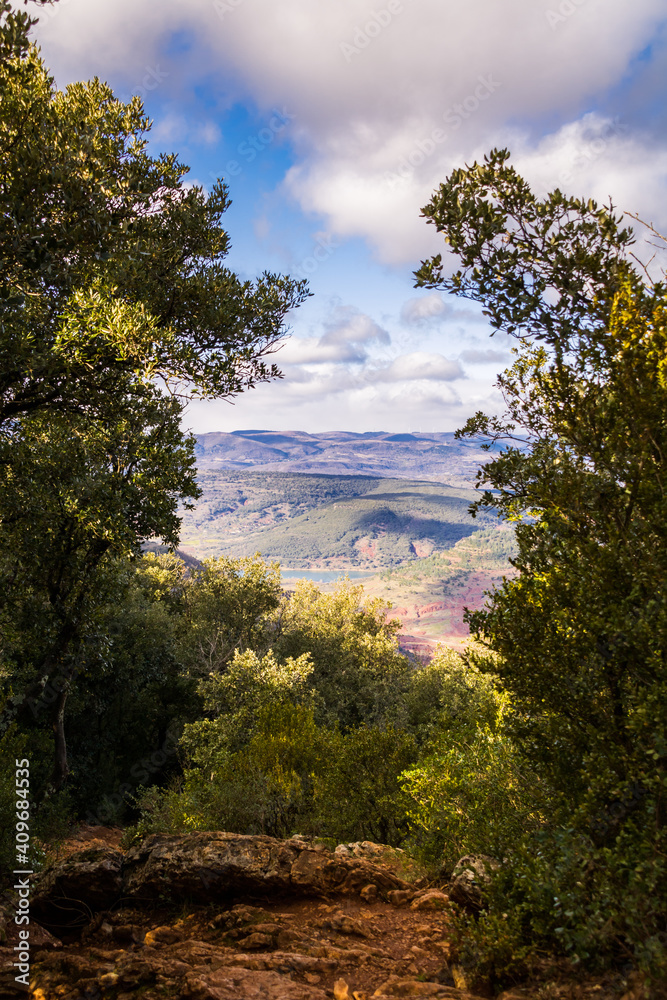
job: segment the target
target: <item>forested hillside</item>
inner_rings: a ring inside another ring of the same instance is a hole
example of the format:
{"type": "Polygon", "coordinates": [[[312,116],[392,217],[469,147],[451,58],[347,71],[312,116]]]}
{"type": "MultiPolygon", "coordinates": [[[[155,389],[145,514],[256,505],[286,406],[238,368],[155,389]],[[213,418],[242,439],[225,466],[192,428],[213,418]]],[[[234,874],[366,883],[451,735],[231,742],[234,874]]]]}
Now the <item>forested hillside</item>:
{"type": "Polygon", "coordinates": [[[468,510],[475,496],[474,491],[406,480],[337,476],[319,476],[269,472],[261,473],[203,470],[197,477],[203,495],[193,511],[184,513],[180,539],[185,549],[196,555],[248,555],[258,551],[266,558],[279,560],[284,567],[301,567],[377,569],[390,566],[448,547],[476,531],[497,522],[487,513],[473,520],[468,510]]]}

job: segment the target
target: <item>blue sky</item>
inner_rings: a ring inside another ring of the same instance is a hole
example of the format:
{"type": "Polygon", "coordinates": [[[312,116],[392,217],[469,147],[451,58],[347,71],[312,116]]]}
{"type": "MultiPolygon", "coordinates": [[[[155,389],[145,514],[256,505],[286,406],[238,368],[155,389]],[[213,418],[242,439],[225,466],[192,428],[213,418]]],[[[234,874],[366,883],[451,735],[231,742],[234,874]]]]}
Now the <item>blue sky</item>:
{"type": "Polygon", "coordinates": [[[197,432],[249,428],[323,430],[453,430],[477,410],[499,411],[503,404],[494,386],[495,376],[511,361],[510,342],[490,332],[476,304],[413,288],[412,272],[423,258],[445,247],[418,214],[433,190],[454,167],[480,157],[493,146],[509,146],[514,161],[538,192],[554,188],[608,200],[667,231],[667,116],[664,99],[667,62],[667,15],[661,0],[373,0],[64,0],[41,13],[36,35],[59,86],[96,75],[108,80],[120,98],[139,92],[153,121],[152,150],[176,151],[191,168],[190,180],[208,187],[221,175],[228,183],[233,203],[225,219],[233,244],[228,263],[245,278],[271,269],[309,278],[313,297],[289,319],[292,334],[276,357],[286,377],[229,402],[193,403],[185,423],[197,432]]]}

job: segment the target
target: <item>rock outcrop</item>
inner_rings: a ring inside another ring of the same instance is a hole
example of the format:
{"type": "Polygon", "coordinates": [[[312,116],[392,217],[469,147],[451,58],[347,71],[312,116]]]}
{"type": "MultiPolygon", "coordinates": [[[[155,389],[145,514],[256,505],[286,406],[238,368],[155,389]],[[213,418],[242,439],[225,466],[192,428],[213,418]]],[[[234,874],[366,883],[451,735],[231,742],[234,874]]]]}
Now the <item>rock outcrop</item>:
{"type": "Polygon", "coordinates": [[[490,872],[498,868],[498,862],[493,859],[483,855],[470,855],[462,858],[458,861],[452,873],[452,880],[448,890],[450,899],[455,903],[473,913],[477,913],[484,907],[485,894],[490,878],[490,872]]]}
{"type": "Polygon", "coordinates": [[[448,967],[448,915],[442,912],[421,914],[380,901],[369,906],[353,895],[331,903],[303,898],[262,907],[239,904],[229,907],[197,907],[167,925],[158,923],[165,913],[127,907],[95,920],[82,939],[57,951],[39,953],[33,972],[33,1000],[129,1000],[138,995],[144,1000],[332,1000],[392,1000],[399,997],[432,997],[436,1000],[470,1000],[470,994],[455,988],[448,967]]]}
{"type": "Polygon", "coordinates": [[[334,852],[300,838],[284,841],[264,836],[253,836],[216,832],[199,832],[183,835],[150,835],[139,845],[126,852],[105,848],[80,852],[45,871],[34,884],[32,910],[34,919],[52,931],[82,928],[94,913],[124,905],[204,903],[271,897],[327,897],[333,895],[357,894],[372,884],[382,898],[393,890],[410,890],[410,886],[393,872],[388,865],[369,862],[366,858],[334,852]]]}

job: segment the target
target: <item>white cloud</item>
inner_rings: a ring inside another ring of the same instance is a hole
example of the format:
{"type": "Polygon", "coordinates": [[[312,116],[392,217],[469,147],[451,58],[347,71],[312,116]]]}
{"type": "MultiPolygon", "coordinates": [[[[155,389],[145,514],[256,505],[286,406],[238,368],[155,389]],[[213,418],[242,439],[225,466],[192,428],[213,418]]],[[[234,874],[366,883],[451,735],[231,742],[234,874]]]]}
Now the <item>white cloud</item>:
{"type": "Polygon", "coordinates": [[[332,343],[324,343],[322,338],[311,338],[291,337],[276,354],[276,360],[280,367],[308,364],[321,364],[333,362],[362,363],[367,357],[367,353],[350,342],[332,343]]]}
{"type": "Polygon", "coordinates": [[[387,345],[391,342],[390,335],[369,316],[350,306],[338,306],[333,309],[331,317],[324,323],[324,333],[319,337],[290,337],[277,352],[276,359],[280,367],[304,365],[324,365],[333,362],[351,364],[361,364],[368,359],[368,345],[374,344],[387,345]]]}
{"type": "Polygon", "coordinates": [[[325,333],[321,339],[324,345],[347,343],[357,344],[375,342],[383,344],[390,344],[390,335],[369,316],[350,306],[339,306],[334,309],[333,315],[329,321],[325,322],[325,333]]]}
{"type": "Polygon", "coordinates": [[[589,157],[591,120],[580,109],[623,79],[630,61],[648,44],[665,13],[663,0],[587,0],[554,27],[548,22],[549,2],[480,0],[467,4],[444,0],[401,0],[389,18],[377,14],[388,6],[381,0],[341,0],[334,4],[315,4],[310,0],[250,0],[217,6],[209,0],[163,0],[158,8],[148,0],[63,0],[38,30],[52,66],[61,79],[96,73],[122,79],[128,87],[159,86],[175,96],[205,77],[214,102],[227,106],[239,99],[254,101],[264,112],[283,102],[293,118],[289,129],[298,160],[286,175],[285,190],[303,210],[323,215],[335,236],[366,238],[383,262],[409,264],[443,246],[440,238],[419,219],[419,209],[451,168],[498,145],[510,144],[531,175],[552,188],[563,171],[570,170],[573,187],[607,196],[653,217],[664,201],[664,146],[633,132],[611,138],[592,165],[589,157]],[[511,123],[541,118],[557,122],[549,138],[533,138],[511,123]],[[167,56],[169,38],[179,31],[185,40],[174,56],[167,56]],[[364,37],[351,59],[344,47],[364,37]]]}
{"type": "MultiPolygon", "coordinates": [[[[159,96],[163,110],[153,133],[166,144],[218,142],[217,119],[237,102],[270,117],[275,107],[287,109],[292,163],[277,194],[300,213],[311,213],[327,239],[307,260],[315,265],[344,239],[362,237],[382,263],[413,270],[419,260],[446,249],[442,239],[418,214],[450,169],[480,157],[494,145],[510,147],[515,165],[540,193],[555,187],[604,202],[610,193],[617,204],[667,228],[667,140],[608,114],[586,112],[621,92],[639,54],[650,43],[665,12],[663,0],[586,0],[552,28],[547,17],[554,0],[475,0],[400,0],[401,11],[376,32],[365,27],[389,0],[336,0],[335,4],[300,0],[240,0],[216,6],[209,0],[64,0],[41,12],[38,33],[48,63],[60,83],[96,75],[109,79],[122,94],[137,91],[159,96]],[[360,30],[369,40],[352,56],[340,46],[354,44],[360,30]]],[[[506,362],[504,352],[485,348],[466,328],[486,321],[470,309],[457,309],[435,294],[407,299],[400,312],[404,329],[389,333],[364,312],[342,306],[310,336],[292,338],[275,358],[287,375],[278,385],[260,387],[232,408],[217,404],[220,424],[252,425],[405,429],[405,415],[436,413],[440,426],[457,427],[471,408],[497,409],[500,403],[489,378],[467,377],[465,406],[450,382],[465,376],[459,364],[438,353],[441,324],[467,330],[460,361],[477,366],[506,362]],[[325,401],[328,394],[335,403],[335,418],[325,401]]],[[[279,249],[286,260],[296,260],[287,210],[272,233],[285,229],[279,249]]],[[[257,235],[266,238],[269,223],[258,208],[257,235]]],[[[632,96],[639,106],[656,98],[638,91],[632,96]]]]}
{"type": "Polygon", "coordinates": [[[401,311],[401,320],[408,325],[416,325],[442,317],[448,312],[448,307],[438,292],[422,297],[409,299],[403,305],[401,311]]]}
{"type": "Polygon", "coordinates": [[[434,381],[451,381],[464,377],[464,373],[458,361],[447,359],[440,354],[418,351],[399,356],[386,366],[379,368],[368,376],[371,380],[379,382],[403,382],[419,380],[434,381]]]}

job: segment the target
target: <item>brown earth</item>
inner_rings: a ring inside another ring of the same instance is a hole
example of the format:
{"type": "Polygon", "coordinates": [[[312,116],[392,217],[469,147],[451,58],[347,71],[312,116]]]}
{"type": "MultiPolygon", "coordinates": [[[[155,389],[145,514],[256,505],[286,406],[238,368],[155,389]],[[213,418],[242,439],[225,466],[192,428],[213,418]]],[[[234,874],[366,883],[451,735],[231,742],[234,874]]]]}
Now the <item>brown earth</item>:
{"type": "MultiPolygon", "coordinates": [[[[53,933],[31,924],[31,990],[31,1000],[256,1000],[378,1000],[402,997],[432,997],[447,1000],[474,1000],[452,951],[452,919],[456,912],[457,882],[446,892],[417,878],[401,852],[370,843],[341,845],[334,853],[301,837],[286,841],[219,833],[199,833],[176,837],[154,835],[126,853],[117,849],[122,831],[87,826],[66,842],[52,866],[35,881],[33,904],[53,933]],[[192,889],[204,886],[198,902],[192,899],[192,889]]],[[[561,968],[558,982],[553,978],[504,992],[502,1000],[605,1000],[625,993],[625,1000],[641,1000],[642,990],[616,980],[575,979],[561,968]]],[[[15,929],[10,921],[1,954],[0,998],[16,996],[11,969],[15,929]]]]}

